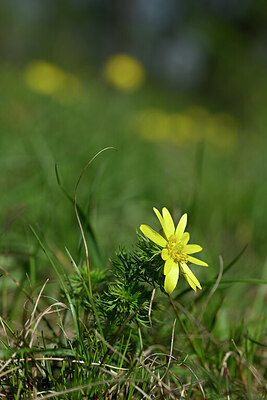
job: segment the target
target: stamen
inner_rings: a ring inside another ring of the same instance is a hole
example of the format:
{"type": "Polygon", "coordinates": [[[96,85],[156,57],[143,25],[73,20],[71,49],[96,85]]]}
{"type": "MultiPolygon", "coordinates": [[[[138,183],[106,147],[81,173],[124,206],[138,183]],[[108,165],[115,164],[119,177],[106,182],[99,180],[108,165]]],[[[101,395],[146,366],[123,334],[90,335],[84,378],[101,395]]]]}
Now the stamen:
{"type": "Polygon", "coordinates": [[[183,251],[184,247],[183,243],[180,241],[178,241],[176,236],[174,235],[172,235],[169,239],[166,247],[168,250],[170,257],[177,263],[185,263],[188,261],[188,257],[186,253],[183,251]]]}

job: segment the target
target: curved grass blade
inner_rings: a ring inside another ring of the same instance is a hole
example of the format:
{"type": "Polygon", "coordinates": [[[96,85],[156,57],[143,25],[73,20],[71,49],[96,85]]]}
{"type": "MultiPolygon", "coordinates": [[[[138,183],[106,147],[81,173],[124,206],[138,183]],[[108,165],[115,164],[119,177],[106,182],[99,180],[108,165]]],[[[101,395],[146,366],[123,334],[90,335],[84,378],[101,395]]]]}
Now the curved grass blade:
{"type": "MultiPolygon", "coordinates": [[[[93,229],[89,218],[85,214],[81,207],[77,204],[77,209],[79,214],[81,218],[81,221],[84,227],[86,232],[88,233],[89,243],[90,247],[92,251],[92,257],[94,261],[94,262],[98,268],[103,268],[104,263],[101,254],[97,240],[93,229]]],[[[59,174],[58,166],[56,162],[55,166],[55,170],[57,181],[58,184],[63,193],[70,202],[74,205],[75,203],[74,197],[71,196],[64,187],[61,181],[59,174]]]]}

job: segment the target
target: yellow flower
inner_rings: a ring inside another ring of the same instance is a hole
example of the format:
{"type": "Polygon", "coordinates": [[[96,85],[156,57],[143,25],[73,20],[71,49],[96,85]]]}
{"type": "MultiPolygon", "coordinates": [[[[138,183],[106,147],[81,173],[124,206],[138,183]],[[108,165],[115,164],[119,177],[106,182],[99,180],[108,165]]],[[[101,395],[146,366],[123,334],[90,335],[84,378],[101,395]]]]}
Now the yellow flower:
{"type": "Polygon", "coordinates": [[[105,77],[110,83],[118,89],[124,91],[134,91],[139,89],[143,85],[145,78],[145,71],[143,66],[138,60],[127,54],[117,54],[112,56],[107,60],[104,71],[105,77]]]}
{"type": "Polygon", "coordinates": [[[25,80],[28,86],[35,91],[48,95],[53,94],[57,92],[62,88],[65,83],[65,75],[64,71],[60,68],[48,62],[44,61],[33,61],[27,65],[25,72],[25,80]]]}
{"type": "Polygon", "coordinates": [[[67,73],[62,69],[57,66],[46,61],[38,60],[40,61],[33,61],[28,64],[25,69],[24,75],[24,79],[27,85],[30,89],[34,91],[48,96],[52,96],[58,100],[63,103],[71,103],[76,101],[82,91],[82,86],[80,80],[75,75],[67,73]]]}
{"type": "Polygon", "coordinates": [[[185,230],[187,223],[187,214],[184,214],[181,218],[176,228],[176,229],[172,218],[168,210],[164,207],[162,210],[162,215],[155,207],[153,210],[158,218],[163,230],[162,235],[146,225],[141,225],[140,229],[145,236],[158,245],[163,248],[161,252],[161,258],[165,261],[164,270],[165,279],[164,286],[165,291],[169,294],[171,294],[175,288],[177,284],[179,276],[179,272],[181,271],[190,286],[191,286],[195,292],[197,286],[201,290],[201,285],[190,269],[187,264],[190,263],[196,264],[202,266],[208,266],[208,264],[190,255],[201,251],[202,247],[195,244],[188,244],[190,236],[185,230]]]}

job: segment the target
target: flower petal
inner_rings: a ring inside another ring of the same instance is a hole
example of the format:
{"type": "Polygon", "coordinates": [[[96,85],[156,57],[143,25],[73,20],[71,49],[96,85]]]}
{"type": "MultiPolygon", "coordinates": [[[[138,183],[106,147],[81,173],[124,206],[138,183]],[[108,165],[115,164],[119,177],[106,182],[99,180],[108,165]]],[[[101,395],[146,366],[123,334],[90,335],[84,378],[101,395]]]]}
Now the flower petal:
{"type": "Polygon", "coordinates": [[[154,211],[156,215],[159,220],[160,223],[163,229],[164,223],[163,218],[161,214],[158,209],[157,210],[154,206],[153,208],[153,212],[154,211]]]}
{"type": "Polygon", "coordinates": [[[190,234],[188,232],[184,232],[182,236],[181,243],[182,241],[182,244],[186,245],[188,242],[190,238],[190,234]]]}
{"type": "Polygon", "coordinates": [[[187,254],[193,254],[199,252],[203,250],[201,246],[193,244],[190,244],[185,246],[184,250],[186,253],[187,254]]]}
{"type": "Polygon", "coordinates": [[[190,256],[188,256],[188,261],[194,264],[202,266],[207,266],[209,265],[205,262],[194,257],[190,256]]]}
{"type": "Polygon", "coordinates": [[[179,268],[177,264],[176,263],[176,268],[172,268],[172,269],[168,275],[166,275],[164,283],[164,287],[165,291],[169,294],[171,294],[175,288],[177,284],[179,276],[179,268]]]}
{"type": "Polygon", "coordinates": [[[195,291],[196,291],[196,286],[193,281],[192,281],[188,275],[184,274],[184,276],[191,288],[195,291]]]}
{"type": "Polygon", "coordinates": [[[177,267],[178,269],[178,264],[174,262],[172,258],[170,258],[165,261],[164,270],[164,275],[166,275],[170,273],[172,269],[177,267]]]}
{"type": "Polygon", "coordinates": [[[169,251],[165,248],[164,248],[161,253],[161,256],[164,261],[168,260],[170,258],[169,251]]]}
{"type": "Polygon", "coordinates": [[[180,220],[177,226],[175,234],[176,234],[178,240],[181,240],[187,224],[187,214],[183,214],[183,215],[180,220]]]}
{"type": "Polygon", "coordinates": [[[162,210],[163,219],[164,223],[163,227],[165,234],[167,238],[167,239],[175,233],[175,228],[173,220],[171,216],[171,215],[166,207],[165,206],[162,210]]]}
{"type": "Polygon", "coordinates": [[[141,232],[146,236],[152,241],[162,247],[166,247],[164,246],[168,243],[167,242],[159,233],[155,231],[150,227],[146,225],[141,225],[140,228],[141,232]]]}
{"type": "MultiPolygon", "coordinates": [[[[186,263],[182,263],[181,265],[181,269],[184,274],[192,281],[194,285],[198,287],[199,289],[203,289],[202,288],[198,280],[187,265],[186,263]]],[[[192,288],[192,285],[188,282],[192,288]]]]}

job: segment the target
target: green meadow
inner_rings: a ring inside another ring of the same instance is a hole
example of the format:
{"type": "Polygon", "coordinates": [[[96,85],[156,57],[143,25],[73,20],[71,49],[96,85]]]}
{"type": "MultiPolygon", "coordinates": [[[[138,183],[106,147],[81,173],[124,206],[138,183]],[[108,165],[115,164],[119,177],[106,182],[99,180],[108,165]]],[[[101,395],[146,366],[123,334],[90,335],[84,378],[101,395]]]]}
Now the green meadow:
{"type": "MultiPolygon", "coordinates": [[[[137,91],[122,90],[106,80],[103,72],[72,71],[58,88],[45,90],[29,83],[27,66],[2,65],[0,73],[0,276],[0,399],[266,399],[266,292],[267,274],[266,251],[266,165],[267,125],[265,99],[266,77],[256,77],[253,86],[246,76],[240,76],[240,86],[234,88],[235,97],[230,94],[221,82],[216,82],[221,97],[170,90],[146,80],[137,91]],[[200,244],[203,248],[200,257],[209,267],[189,266],[203,288],[194,292],[181,274],[173,292],[168,296],[163,287],[163,261],[156,245],[140,234],[139,225],[146,224],[159,232],[160,226],[152,207],[169,209],[176,226],[182,214],[187,213],[190,242],[200,244]],[[75,205],[81,222],[82,232],[78,224],[75,205]],[[84,169],[98,152],[110,147],[101,153],[84,169]],[[86,248],[90,260],[86,264],[86,248]]],[[[235,84],[238,71],[234,71],[229,85],[235,84]]]]}

